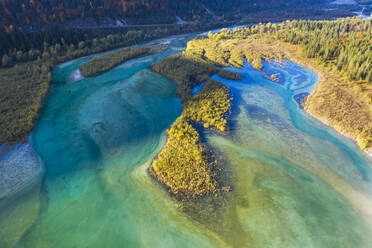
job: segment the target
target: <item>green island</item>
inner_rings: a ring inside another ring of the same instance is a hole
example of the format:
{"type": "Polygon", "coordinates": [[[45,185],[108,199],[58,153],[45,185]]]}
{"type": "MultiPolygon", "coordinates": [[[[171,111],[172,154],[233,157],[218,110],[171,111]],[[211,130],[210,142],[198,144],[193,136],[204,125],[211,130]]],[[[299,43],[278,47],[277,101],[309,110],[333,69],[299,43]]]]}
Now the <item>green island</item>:
{"type": "Polygon", "coordinates": [[[372,46],[372,21],[358,18],[348,18],[335,21],[323,21],[307,23],[303,21],[287,22],[286,28],[276,34],[276,38],[284,42],[283,47],[290,56],[292,60],[308,67],[318,73],[319,81],[314,91],[305,102],[305,110],[309,113],[340,132],[356,141],[360,148],[371,155],[372,141],[372,72],[371,68],[372,46]]]}
{"type": "Polygon", "coordinates": [[[117,65],[129,60],[150,55],[160,52],[164,50],[164,46],[158,45],[160,46],[152,46],[154,47],[146,46],[135,46],[121,49],[117,51],[111,52],[102,56],[96,57],[90,61],[81,65],[79,68],[80,71],[84,77],[91,77],[104,72],[108,71],[117,65]]]}
{"type": "MultiPolygon", "coordinates": [[[[192,124],[201,123],[205,129],[211,129],[224,133],[228,128],[228,119],[231,109],[231,100],[228,89],[220,83],[209,78],[213,73],[231,79],[242,79],[239,74],[220,69],[229,66],[242,68],[246,59],[256,70],[263,70],[263,60],[283,64],[283,60],[294,61],[317,72],[320,77],[317,87],[304,103],[306,111],[342,133],[354,139],[363,150],[370,153],[372,146],[372,72],[371,68],[372,48],[372,29],[371,20],[363,20],[359,18],[349,18],[333,21],[288,21],[281,24],[268,24],[230,30],[224,29],[215,34],[210,33],[206,36],[198,37],[188,42],[186,52],[167,58],[153,65],[153,70],[173,80],[178,86],[178,93],[183,103],[183,114],[172,126],[168,132],[168,140],[164,148],[153,162],[149,171],[176,196],[194,197],[214,193],[223,186],[218,184],[218,172],[222,168],[218,161],[211,162],[212,153],[200,141],[199,134],[192,124]],[[202,91],[192,97],[191,93],[193,88],[206,80],[207,82],[202,91]]],[[[263,75],[275,82],[279,82],[280,74],[267,75],[263,75]]]]}

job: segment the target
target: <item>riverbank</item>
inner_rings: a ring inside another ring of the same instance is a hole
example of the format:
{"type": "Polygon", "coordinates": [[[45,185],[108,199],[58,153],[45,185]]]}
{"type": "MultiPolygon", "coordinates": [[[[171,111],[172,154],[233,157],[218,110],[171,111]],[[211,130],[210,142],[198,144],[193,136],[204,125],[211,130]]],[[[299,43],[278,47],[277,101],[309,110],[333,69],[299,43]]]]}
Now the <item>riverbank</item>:
{"type": "Polygon", "coordinates": [[[239,28],[234,30],[223,29],[218,33],[192,40],[188,44],[188,48],[192,53],[203,57],[215,64],[226,67],[230,66],[241,68],[245,60],[257,70],[262,70],[262,59],[269,62],[275,59],[279,64],[283,60],[291,60],[311,69],[319,75],[319,82],[312,93],[304,104],[305,111],[355,141],[361,149],[371,156],[372,152],[372,85],[370,84],[372,73],[369,68],[368,59],[370,55],[368,48],[370,46],[367,21],[356,18],[354,19],[342,19],[335,21],[324,21],[318,22],[312,21],[286,22],[278,25],[274,24],[260,25],[256,27],[239,28]],[[352,30],[345,30],[343,36],[343,40],[326,34],[337,25],[344,25],[349,24],[359,25],[358,31],[352,30]],[[325,37],[322,45],[306,36],[304,30],[308,29],[310,34],[316,36],[317,30],[316,25],[323,25],[324,33],[319,32],[325,37]],[[358,56],[361,52],[353,44],[359,44],[365,56],[358,56]]]}
{"type": "Polygon", "coordinates": [[[313,71],[318,75],[318,81],[314,90],[306,100],[304,104],[304,108],[307,113],[319,120],[326,125],[330,126],[343,135],[355,141],[362,150],[372,158],[372,148],[370,139],[366,140],[364,130],[372,130],[372,107],[366,96],[359,93],[352,84],[335,72],[323,67],[317,63],[316,59],[303,57],[303,48],[296,45],[292,45],[288,43],[278,41],[288,55],[289,59],[296,63],[308,68],[313,71]]]}

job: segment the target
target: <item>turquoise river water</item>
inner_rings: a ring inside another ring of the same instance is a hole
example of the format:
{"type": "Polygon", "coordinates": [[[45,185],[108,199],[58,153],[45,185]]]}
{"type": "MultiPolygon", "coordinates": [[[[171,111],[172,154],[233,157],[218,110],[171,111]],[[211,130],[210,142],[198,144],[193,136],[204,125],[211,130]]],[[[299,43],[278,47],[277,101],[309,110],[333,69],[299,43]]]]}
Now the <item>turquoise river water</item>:
{"type": "Polygon", "coordinates": [[[197,209],[194,214],[186,214],[147,173],[148,164],[165,142],[165,131],[181,113],[181,104],[175,93],[176,87],[174,83],[148,69],[151,64],[160,59],[183,50],[187,42],[194,35],[183,35],[157,41],[168,44],[168,50],[161,54],[129,61],[99,76],[87,79],[81,77],[77,69],[81,63],[89,61],[93,56],[78,59],[57,66],[54,71],[52,90],[32,137],[33,147],[46,164],[44,180],[0,209],[0,247],[50,248],[114,247],[217,247],[328,248],[337,247],[368,248],[372,242],[372,226],[371,161],[350,141],[306,114],[294,99],[295,95],[311,92],[317,80],[315,73],[288,61],[284,67],[273,63],[264,63],[264,73],[280,73],[280,83],[272,82],[246,64],[242,70],[232,69],[244,75],[242,81],[230,81],[214,77],[230,87],[234,99],[230,135],[220,135],[207,130],[204,135],[207,143],[223,161],[231,182],[232,190],[224,199],[217,199],[212,208],[197,209]]]}

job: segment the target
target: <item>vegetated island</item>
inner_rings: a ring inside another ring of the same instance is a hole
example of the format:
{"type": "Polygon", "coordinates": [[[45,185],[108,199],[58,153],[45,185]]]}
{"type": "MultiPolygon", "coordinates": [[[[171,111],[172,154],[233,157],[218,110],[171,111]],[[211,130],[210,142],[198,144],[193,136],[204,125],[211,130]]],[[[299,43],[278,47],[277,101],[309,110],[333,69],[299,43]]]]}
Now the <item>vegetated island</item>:
{"type": "MultiPolygon", "coordinates": [[[[371,20],[362,20],[357,17],[332,21],[288,21],[281,24],[269,24],[231,30],[223,29],[218,33],[200,37],[188,42],[186,51],[181,54],[172,56],[154,64],[153,70],[173,80],[178,86],[178,93],[183,104],[183,113],[168,131],[168,139],[166,145],[154,160],[149,170],[154,177],[169,189],[170,193],[178,197],[196,198],[221,191],[229,191],[231,186],[218,183],[222,167],[205,145],[201,143],[195,124],[200,123],[206,128],[213,129],[222,133],[228,130],[228,120],[231,110],[231,99],[228,88],[217,81],[210,79],[209,76],[216,73],[231,79],[241,79],[239,74],[224,71],[221,67],[226,66],[243,67],[245,60],[257,70],[263,69],[262,60],[281,62],[285,60],[291,60],[313,69],[321,76],[315,91],[304,102],[306,111],[348,136],[354,139],[363,150],[370,152],[372,147],[372,73],[371,69],[372,53],[372,29],[371,20]],[[202,82],[206,82],[203,90],[194,96],[191,95],[192,89],[202,82]]],[[[279,81],[280,75],[265,76],[275,82],[279,81]]]]}
{"type": "Polygon", "coordinates": [[[219,82],[210,78],[211,75],[218,73],[224,77],[232,79],[241,79],[240,75],[233,72],[229,72],[222,69],[187,50],[181,54],[172,56],[153,64],[152,69],[157,72],[173,80],[178,86],[177,92],[183,104],[183,113],[175,122],[168,131],[168,138],[165,146],[153,161],[149,170],[152,175],[164,185],[168,188],[170,193],[178,199],[192,199],[231,190],[229,184],[221,179],[222,167],[220,163],[216,158],[211,150],[201,141],[198,129],[203,128],[197,125],[201,123],[203,127],[207,129],[212,129],[218,132],[224,133],[228,131],[228,121],[231,111],[231,101],[230,90],[226,86],[219,82]],[[193,97],[192,93],[192,88],[205,82],[203,89],[193,97]]]}
{"type": "Polygon", "coordinates": [[[162,52],[167,48],[163,45],[158,45],[156,46],[135,46],[121,49],[117,51],[111,52],[102,56],[96,57],[90,61],[81,65],[79,68],[80,71],[84,77],[91,77],[96,75],[110,70],[117,65],[132,59],[143,57],[162,52]]]}

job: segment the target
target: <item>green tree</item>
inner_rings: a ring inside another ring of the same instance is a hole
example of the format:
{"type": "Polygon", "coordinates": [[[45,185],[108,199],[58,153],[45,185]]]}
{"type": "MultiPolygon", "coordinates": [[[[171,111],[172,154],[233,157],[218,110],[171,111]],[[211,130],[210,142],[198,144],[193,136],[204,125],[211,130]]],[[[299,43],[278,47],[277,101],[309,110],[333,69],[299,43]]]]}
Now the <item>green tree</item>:
{"type": "Polygon", "coordinates": [[[372,70],[368,72],[370,73],[367,74],[366,80],[368,83],[372,83],[372,70]]]}

